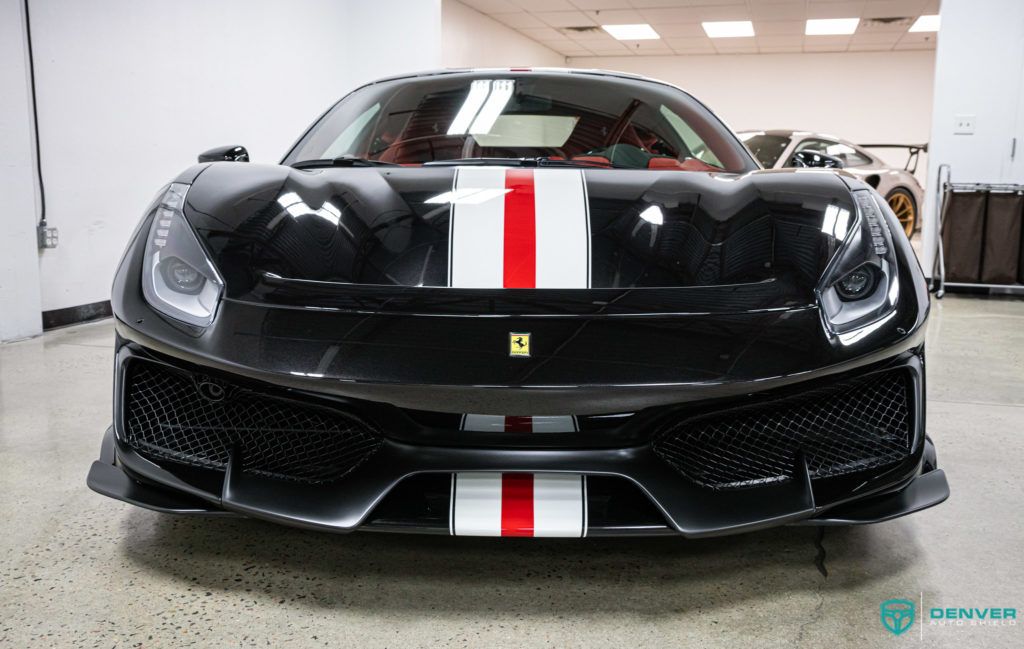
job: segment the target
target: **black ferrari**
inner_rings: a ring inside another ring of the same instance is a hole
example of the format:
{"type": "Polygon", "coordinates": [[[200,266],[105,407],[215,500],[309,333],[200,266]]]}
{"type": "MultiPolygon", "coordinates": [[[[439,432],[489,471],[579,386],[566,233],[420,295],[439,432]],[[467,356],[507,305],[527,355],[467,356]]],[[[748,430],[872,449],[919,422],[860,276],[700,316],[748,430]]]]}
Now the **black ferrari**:
{"type": "Polygon", "coordinates": [[[884,521],[941,503],[949,490],[925,426],[924,334],[929,302],[925,280],[901,227],[883,198],[824,154],[806,154],[805,169],[763,171],[741,142],[702,104],[674,86],[638,77],[597,71],[507,69],[447,71],[380,80],[351,92],[315,122],[278,164],[252,164],[243,146],[213,149],[158,193],[129,244],[114,281],[112,303],[116,321],[114,415],[87,483],[101,494],[161,512],[247,516],[333,532],[368,530],[487,536],[722,535],[784,524],[841,525],[884,521]]]}

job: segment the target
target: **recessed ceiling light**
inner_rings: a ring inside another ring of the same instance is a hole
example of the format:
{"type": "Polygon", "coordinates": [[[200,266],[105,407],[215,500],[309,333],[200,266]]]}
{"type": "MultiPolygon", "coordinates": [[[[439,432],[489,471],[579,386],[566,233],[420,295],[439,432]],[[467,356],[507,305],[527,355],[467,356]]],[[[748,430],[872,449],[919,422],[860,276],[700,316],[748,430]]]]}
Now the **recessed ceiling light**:
{"type": "Polygon", "coordinates": [[[601,27],[614,38],[620,40],[646,40],[659,39],[660,37],[656,31],[648,24],[617,24],[613,25],[602,25],[601,27]]]}
{"type": "Polygon", "coordinates": [[[751,21],[716,21],[714,22],[702,22],[702,26],[708,37],[715,38],[750,37],[755,36],[753,25],[751,21]]]}
{"type": "Polygon", "coordinates": [[[839,19],[810,19],[806,21],[805,35],[846,35],[853,34],[856,30],[859,23],[859,18],[843,18],[839,19]]]}
{"type": "Polygon", "coordinates": [[[922,15],[917,19],[909,29],[909,32],[938,32],[940,28],[940,15],[922,15]]]}

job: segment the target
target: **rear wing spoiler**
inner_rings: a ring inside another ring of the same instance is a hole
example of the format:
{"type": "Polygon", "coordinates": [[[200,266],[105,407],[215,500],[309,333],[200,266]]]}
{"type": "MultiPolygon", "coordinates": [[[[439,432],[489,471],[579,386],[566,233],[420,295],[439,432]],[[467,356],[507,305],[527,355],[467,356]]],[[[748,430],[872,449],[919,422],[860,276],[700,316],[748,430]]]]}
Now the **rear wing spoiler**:
{"type": "Polygon", "coordinates": [[[920,153],[923,152],[927,153],[928,149],[928,144],[903,144],[883,143],[881,144],[861,144],[860,146],[864,148],[888,148],[907,149],[908,157],[904,169],[911,173],[915,173],[917,168],[920,153]]]}

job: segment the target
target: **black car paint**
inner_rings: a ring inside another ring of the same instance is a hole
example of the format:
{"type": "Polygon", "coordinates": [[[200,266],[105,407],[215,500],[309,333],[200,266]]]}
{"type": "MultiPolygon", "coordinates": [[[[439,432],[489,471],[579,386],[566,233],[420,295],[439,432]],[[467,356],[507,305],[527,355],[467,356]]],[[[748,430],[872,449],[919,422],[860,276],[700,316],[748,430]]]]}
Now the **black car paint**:
{"type": "MultiPolygon", "coordinates": [[[[473,290],[444,288],[440,270],[407,253],[423,246],[443,246],[445,228],[423,226],[424,198],[451,189],[453,169],[344,168],[309,171],[274,165],[215,163],[194,166],[176,180],[192,184],[184,211],[226,279],[226,293],[213,324],[204,331],[167,318],[144,301],[139,281],[143,248],[136,233],[115,278],[112,301],[119,338],[119,357],[143,354],[308,395],[383,408],[490,414],[588,414],[648,412],[751,398],[896,363],[918,368],[914,453],[903,466],[825,487],[796,483],[729,494],[709,494],[687,483],[656,459],[638,437],[611,441],[561,440],[562,449],[498,438],[485,445],[448,431],[398,424],[388,432],[387,451],[331,491],[269,482],[229,471],[220,490],[199,488],[138,455],[115,438],[119,422],[115,403],[114,460],[135,480],[186,493],[207,503],[195,511],[224,509],[313,528],[347,531],[366,523],[385,495],[410,474],[466,470],[563,471],[624,476],[637,484],[665,516],[668,529],[691,536],[723,534],[801,520],[826,519],[829,507],[846,506],[846,518],[856,522],[846,502],[903,490],[925,469],[925,454],[922,345],[929,302],[925,282],[906,238],[895,237],[901,295],[894,315],[867,339],[846,345],[827,332],[812,293],[819,276],[731,283],[639,286],[615,284],[610,275],[596,275],[592,290],[473,290]],[[347,219],[336,227],[356,233],[326,255],[322,242],[337,246],[336,233],[309,219],[291,221],[288,245],[268,245],[267,222],[278,215],[277,198],[292,191],[310,206],[333,200],[347,219]],[[531,331],[533,352],[529,359],[509,359],[506,347],[509,331],[531,331]]],[[[794,208],[821,239],[820,273],[834,249],[812,217],[830,204],[852,206],[850,190],[867,188],[857,180],[828,172],[757,171],[740,175],[595,169],[585,171],[592,219],[636,218],[645,206],[657,205],[667,213],[686,208],[722,228],[766,206],[794,208]]],[[[93,488],[126,500],[124,489],[100,461],[93,488]]],[[[943,488],[933,485],[928,496],[901,505],[901,514],[944,500],[943,488]]]]}

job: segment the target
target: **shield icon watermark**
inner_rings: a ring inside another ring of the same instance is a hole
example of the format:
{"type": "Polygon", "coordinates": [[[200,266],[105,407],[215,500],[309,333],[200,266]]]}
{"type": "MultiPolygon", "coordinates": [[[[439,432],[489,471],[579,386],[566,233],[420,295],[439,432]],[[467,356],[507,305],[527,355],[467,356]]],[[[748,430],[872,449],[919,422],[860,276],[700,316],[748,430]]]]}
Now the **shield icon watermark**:
{"type": "Polygon", "coordinates": [[[915,602],[905,599],[891,599],[883,602],[880,607],[881,622],[885,628],[895,635],[899,635],[911,628],[915,619],[915,602]]]}

